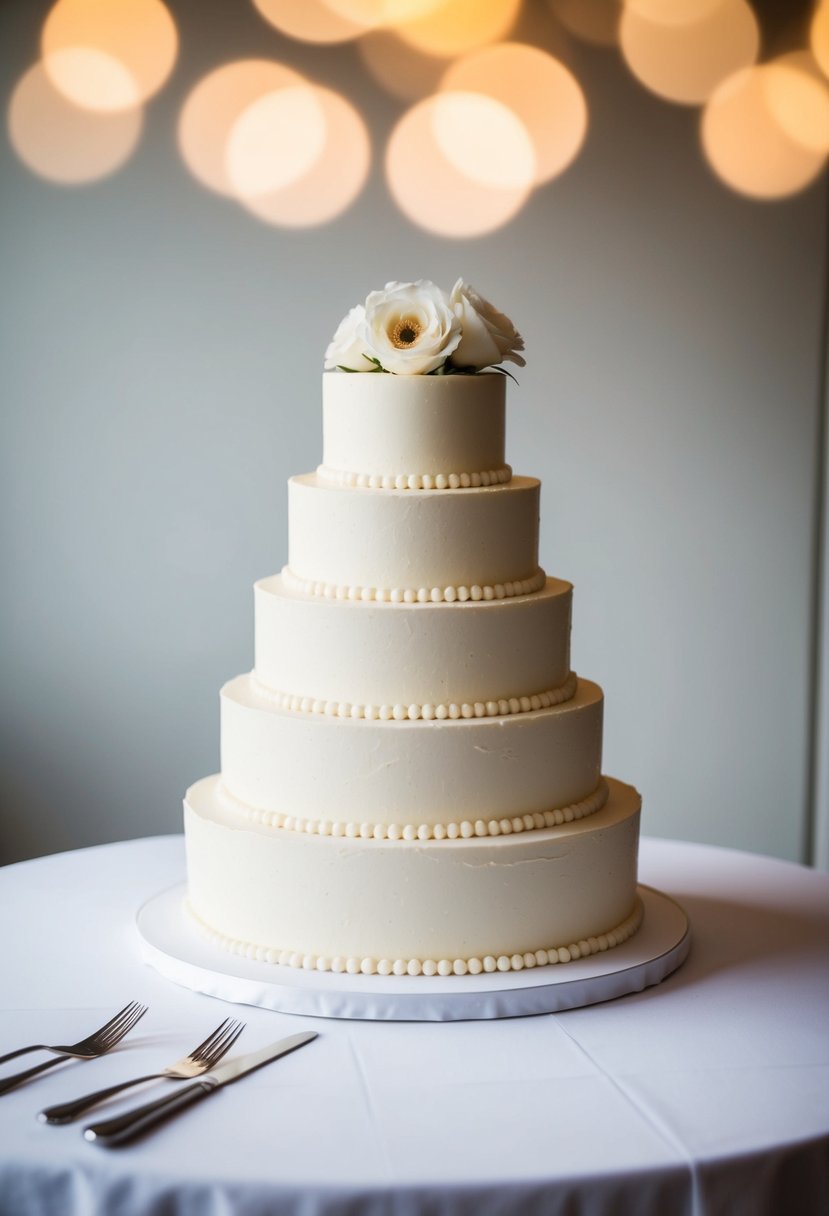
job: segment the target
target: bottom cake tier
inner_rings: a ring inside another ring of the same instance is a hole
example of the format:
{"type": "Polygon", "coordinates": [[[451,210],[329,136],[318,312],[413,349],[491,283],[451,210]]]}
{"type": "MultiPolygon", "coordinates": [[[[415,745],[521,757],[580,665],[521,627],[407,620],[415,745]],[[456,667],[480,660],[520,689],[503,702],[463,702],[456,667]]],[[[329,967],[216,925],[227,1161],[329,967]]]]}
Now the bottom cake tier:
{"type": "Polygon", "coordinates": [[[640,799],[635,789],[610,778],[607,804],[588,818],[554,827],[492,837],[433,840],[382,840],[312,835],[256,822],[221,795],[221,778],[213,775],[198,782],[185,795],[185,818],[189,911],[202,929],[226,948],[269,962],[314,969],[373,974],[449,975],[561,963],[620,944],[638,928],[642,912],[636,894],[640,799]]]}

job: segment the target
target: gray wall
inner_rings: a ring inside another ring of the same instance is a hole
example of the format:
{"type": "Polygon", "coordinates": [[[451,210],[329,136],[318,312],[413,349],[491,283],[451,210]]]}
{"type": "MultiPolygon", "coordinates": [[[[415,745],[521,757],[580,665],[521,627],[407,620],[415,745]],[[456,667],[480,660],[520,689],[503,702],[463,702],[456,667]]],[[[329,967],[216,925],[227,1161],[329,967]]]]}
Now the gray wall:
{"type": "MultiPolygon", "coordinates": [[[[184,51],[165,92],[150,105],[142,146],[123,172],[98,185],[61,190],[30,176],[0,137],[3,443],[2,861],[111,839],[179,831],[181,791],[218,764],[218,686],[252,663],[252,580],[280,567],[286,556],[286,478],[320,459],[320,358],[335,324],[350,305],[389,278],[429,277],[448,285],[461,273],[514,317],[527,341],[528,365],[511,388],[509,454],[516,469],[543,477],[541,564],[575,583],[574,666],[606,690],[606,768],[644,791],[646,833],[743,847],[799,860],[807,857],[813,597],[827,195],[825,177],[797,198],[769,205],[738,198],[712,179],[698,148],[694,113],[656,101],[633,81],[614,52],[560,39],[532,3],[517,36],[534,37],[566,58],[584,84],[592,115],[587,145],[567,175],[537,193],[513,224],[483,239],[448,242],[412,228],[388,198],[379,167],[385,135],[400,110],[364,73],[354,47],[311,48],[280,39],[246,3],[173,4],[184,51]],[[174,137],[176,116],[190,87],[208,67],[246,54],[281,58],[347,94],[371,123],[377,157],[368,187],[351,211],[327,228],[289,233],[266,227],[196,185],[179,162],[174,137]]],[[[44,3],[6,0],[0,8],[0,98],[35,58],[44,3]]]]}

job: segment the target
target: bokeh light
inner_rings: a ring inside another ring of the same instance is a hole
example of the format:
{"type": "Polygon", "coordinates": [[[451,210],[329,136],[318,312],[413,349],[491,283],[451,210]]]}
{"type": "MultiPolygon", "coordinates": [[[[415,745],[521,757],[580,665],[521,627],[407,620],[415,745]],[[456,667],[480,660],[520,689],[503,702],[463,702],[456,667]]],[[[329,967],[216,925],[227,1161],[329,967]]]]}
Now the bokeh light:
{"type": "Polygon", "coordinates": [[[768,66],[773,69],[762,74],[768,105],[773,116],[789,138],[820,154],[829,153],[829,87],[812,56],[806,51],[789,53],[774,60],[768,66]]]}
{"type": "MultiPolygon", "coordinates": [[[[487,127],[497,114],[500,127],[517,149],[510,161],[510,175],[514,175],[522,160],[521,149],[533,151],[529,136],[516,116],[498,101],[482,95],[440,93],[417,103],[402,116],[392,133],[387,148],[385,169],[390,192],[404,214],[418,226],[445,237],[468,238],[491,232],[511,220],[528,199],[535,171],[533,156],[523,157],[528,180],[495,186],[479,179],[492,176],[493,168],[482,169],[483,149],[487,127]],[[458,147],[446,147],[450,127],[455,141],[464,143],[463,166],[478,173],[477,181],[457,164],[458,147]]],[[[492,158],[492,143],[488,144],[488,160],[499,161],[502,149],[492,158]]]]}
{"type": "Polygon", "coordinates": [[[548,6],[567,31],[586,42],[601,46],[611,46],[617,42],[622,0],[547,0],[548,6]]]}
{"type": "MultiPolygon", "coordinates": [[[[635,0],[636,8],[630,2],[624,10],[620,26],[620,44],[629,69],[646,88],[671,101],[687,104],[703,104],[721,81],[756,61],[760,43],[759,27],[754,12],[746,0],[699,0],[705,7],[691,20],[666,22],[644,15],[645,0],[635,0]]],[[[679,9],[691,11],[695,8],[695,0],[678,0],[679,9]]],[[[648,0],[648,5],[656,4],[656,0],[648,0]]]]}
{"type": "Polygon", "coordinates": [[[814,13],[810,28],[810,43],[812,54],[825,75],[829,77],[829,0],[821,0],[814,13]]]}
{"type": "Polygon", "coordinates": [[[722,0],[623,0],[626,9],[652,23],[670,25],[681,25],[695,22],[710,16],[715,9],[721,5],[722,0]]]}
{"type": "Polygon", "coordinates": [[[281,33],[298,40],[320,44],[335,44],[353,39],[364,33],[365,27],[334,10],[325,0],[254,0],[254,4],[264,18],[281,33]]]}
{"type": "Polygon", "coordinates": [[[582,89],[570,71],[550,54],[537,48],[517,43],[501,43],[472,53],[456,62],[447,70],[442,82],[443,89],[480,93],[495,99],[516,115],[532,140],[536,168],[535,184],[548,181],[560,174],[574,159],[583,143],[587,129],[588,113],[582,89]]]}
{"type": "Polygon", "coordinates": [[[416,101],[436,91],[446,66],[445,61],[420,51],[402,40],[392,31],[379,30],[365,34],[356,45],[365,66],[380,86],[393,96],[408,102],[416,101]]]}
{"type": "Polygon", "coordinates": [[[394,27],[402,23],[423,18],[444,4],[447,0],[324,0],[325,5],[334,13],[344,19],[361,27],[364,31],[394,27]]]}
{"type": "Polygon", "coordinates": [[[70,103],[55,88],[42,63],[38,63],[26,72],[13,91],[8,110],[8,126],[11,143],[18,156],[33,172],[55,183],[74,185],[98,180],[116,171],[127,161],[138,141],[143,127],[143,110],[135,109],[104,113],[81,108],[70,103]]]}
{"type": "Polygon", "coordinates": [[[178,52],[178,36],[171,14],[160,0],[58,0],[47,16],[42,32],[42,55],[44,66],[56,89],[77,105],[94,110],[115,111],[140,105],[163,85],[172,70],[178,52]]]}
{"type": "MultiPolygon", "coordinates": [[[[313,227],[333,220],[351,205],[364,186],[371,164],[371,145],[367,129],[361,116],[347,100],[334,91],[315,85],[307,87],[313,90],[314,101],[323,116],[325,139],[319,154],[307,172],[283,187],[266,193],[239,197],[241,204],[259,219],[269,224],[292,228],[313,227]]],[[[238,120],[241,125],[244,115],[238,120]]]]}
{"type": "Polygon", "coordinates": [[[54,87],[72,104],[96,111],[108,112],[138,107],[142,100],[136,79],[121,60],[106,52],[90,47],[77,46],[51,52],[43,62],[54,87]]]}
{"type": "Polygon", "coordinates": [[[267,60],[240,60],[221,66],[202,79],[189,94],[181,112],[178,128],[179,148],[189,169],[202,184],[221,194],[234,195],[235,191],[229,177],[226,157],[227,141],[235,123],[247,108],[264,96],[286,88],[303,85],[305,80],[299,73],[280,63],[267,60]]]}
{"type": "Polygon", "coordinates": [[[311,86],[303,84],[289,87],[265,95],[247,107],[237,119],[229,133],[226,148],[226,162],[228,175],[235,194],[249,198],[269,194],[282,189],[307,173],[319,157],[325,145],[327,133],[324,113],[311,86]]]}
{"type": "Polygon", "coordinates": [[[739,193],[759,199],[774,199],[793,194],[806,187],[821,172],[825,159],[820,152],[789,136],[771,106],[769,97],[782,94],[796,74],[791,68],[767,64],[741,70],[718,87],[703,111],[701,130],[703,148],[713,170],[726,184],[739,193]]]}
{"type": "MultiPolygon", "coordinates": [[[[365,66],[383,89],[411,106],[393,129],[384,167],[390,192],[404,213],[422,228],[445,236],[470,237],[490,232],[514,217],[535,188],[565,171],[584,145],[590,117],[582,85],[562,62],[541,48],[505,40],[521,14],[522,0],[252,0],[261,17],[282,34],[314,45],[354,42],[365,66]]],[[[822,169],[829,147],[829,0],[817,0],[809,29],[809,48],[789,53],[757,68],[761,32],[750,0],[546,0],[546,7],[568,33],[597,45],[619,44],[628,67],[643,86],[669,101],[705,107],[700,121],[703,150],[716,174],[734,190],[754,198],[780,198],[806,187],[822,169]]],[[[290,227],[314,226],[334,218],[350,205],[364,186],[372,157],[367,125],[349,101],[282,63],[250,58],[212,70],[192,89],[179,114],[178,141],[184,162],[203,186],[233,199],[265,222],[290,227]]],[[[13,148],[30,169],[53,182],[82,183],[106,176],[124,165],[141,136],[144,103],[167,81],[179,51],[178,32],[165,0],[55,0],[42,25],[41,61],[19,80],[8,106],[8,127],[13,148]]]]}
{"type": "Polygon", "coordinates": [[[515,23],[521,9],[521,0],[443,0],[418,19],[396,23],[395,28],[400,37],[413,46],[425,53],[444,58],[452,58],[506,37],[515,23]]]}
{"type": "Polygon", "coordinates": [[[499,190],[524,190],[534,183],[536,175],[535,153],[528,131],[510,108],[497,100],[475,92],[451,91],[437,98],[432,109],[433,128],[437,146],[444,157],[474,183],[499,190]],[[493,148],[497,148],[498,155],[493,157],[493,148]]]}

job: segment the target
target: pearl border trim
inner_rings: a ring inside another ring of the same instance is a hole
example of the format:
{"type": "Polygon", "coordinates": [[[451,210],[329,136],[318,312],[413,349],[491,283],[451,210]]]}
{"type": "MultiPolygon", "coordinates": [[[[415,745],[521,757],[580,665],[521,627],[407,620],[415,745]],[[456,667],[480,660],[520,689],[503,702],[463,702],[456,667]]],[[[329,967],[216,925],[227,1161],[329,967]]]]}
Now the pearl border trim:
{"type": "Polygon", "coordinates": [[[303,594],[341,600],[358,601],[373,601],[405,604],[501,600],[534,593],[546,585],[546,574],[541,568],[530,578],[491,585],[471,585],[425,588],[383,588],[340,585],[320,580],[312,580],[298,576],[286,566],[282,570],[283,581],[290,587],[303,594]]]}
{"type": "Polygon", "coordinates": [[[463,959],[396,959],[365,957],[324,956],[266,947],[231,937],[213,929],[202,920],[185,897],[184,904],[187,913],[204,936],[230,953],[242,955],[251,960],[312,971],[385,976],[459,976],[520,970],[571,962],[621,945],[636,933],[643,921],[644,909],[638,895],[634,909],[618,926],[606,933],[588,937],[567,945],[509,955],[474,957],[463,959]]]}
{"type": "Polygon", "coordinates": [[[316,474],[324,481],[341,487],[392,490],[440,490],[476,488],[494,486],[508,483],[512,478],[512,469],[508,464],[493,470],[469,473],[379,474],[357,473],[319,464],[316,474]]]}
{"type": "Polygon", "coordinates": [[[280,710],[359,720],[399,721],[406,720],[453,720],[515,715],[550,708],[570,700],[575,694],[578,682],[576,674],[571,671],[562,686],[531,696],[492,699],[473,703],[377,704],[366,705],[328,699],[301,696],[272,689],[260,681],[254,671],[249,678],[256,693],[272,702],[280,710]]]}
{"type": "Polygon", "coordinates": [[[595,791],[583,800],[561,808],[490,820],[468,820],[431,824],[378,824],[321,820],[289,815],[252,806],[238,799],[221,782],[217,787],[217,798],[227,808],[242,815],[250,821],[266,827],[328,837],[398,842],[468,839],[475,837],[492,837],[553,828],[588,817],[602,809],[607,801],[610,792],[605,780],[601,779],[595,791]]]}

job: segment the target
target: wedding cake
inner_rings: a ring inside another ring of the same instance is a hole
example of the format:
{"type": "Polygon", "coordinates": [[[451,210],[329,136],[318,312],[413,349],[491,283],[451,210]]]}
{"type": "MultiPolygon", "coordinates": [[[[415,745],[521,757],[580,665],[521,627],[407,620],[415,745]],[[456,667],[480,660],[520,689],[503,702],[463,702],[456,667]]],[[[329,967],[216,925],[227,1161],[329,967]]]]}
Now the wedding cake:
{"type": "Polygon", "coordinates": [[[389,284],[347,314],[328,349],[323,380],[323,461],[315,473],[289,479],[289,564],[255,586],[255,667],[221,691],[221,773],[195,783],[185,797],[189,914],[217,943],[255,959],[318,971],[431,976],[548,966],[612,948],[636,932],[642,914],[636,888],[640,798],[633,788],[601,774],[603,691],[570,671],[571,584],[546,575],[538,566],[539,481],[513,474],[505,458],[505,373],[490,369],[508,359],[523,366],[523,342],[509,320],[460,280],[450,294],[424,281],[389,284]]]}

